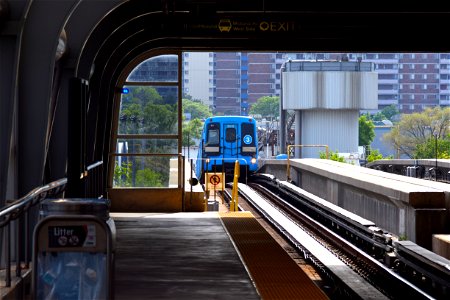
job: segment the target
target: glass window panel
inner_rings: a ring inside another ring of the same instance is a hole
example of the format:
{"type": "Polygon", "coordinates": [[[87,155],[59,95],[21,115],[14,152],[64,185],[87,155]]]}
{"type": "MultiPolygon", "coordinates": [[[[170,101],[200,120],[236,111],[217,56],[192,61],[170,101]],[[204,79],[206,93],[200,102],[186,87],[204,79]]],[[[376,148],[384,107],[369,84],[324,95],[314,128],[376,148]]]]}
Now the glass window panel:
{"type": "Polygon", "coordinates": [[[161,153],[172,154],[176,155],[178,152],[178,139],[127,139],[121,138],[117,140],[116,153],[127,153],[138,154],[161,153]]]}
{"type": "Polygon", "coordinates": [[[160,55],[162,56],[153,57],[146,60],[141,63],[131,72],[126,81],[131,82],[178,82],[178,55],[160,55]]]}
{"type": "Polygon", "coordinates": [[[242,134],[241,138],[243,142],[246,146],[255,146],[256,144],[255,145],[256,140],[254,134],[254,125],[250,123],[243,123],[241,127],[241,130],[242,134]],[[247,136],[249,136],[250,137],[245,137],[247,136]]]}
{"type": "Polygon", "coordinates": [[[219,143],[220,138],[220,134],[219,130],[220,124],[215,122],[213,123],[211,123],[207,124],[207,130],[206,145],[209,146],[214,145],[218,145],[219,143]]]}
{"type": "Polygon", "coordinates": [[[207,146],[208,145],[214,145],[219,144],[219,130],[217,129],[210,129],[208,132],[207,146]]]}
{"type": "Polygon", "coordinates": [[[129,90],[129,94],[122,94],[119,115],[119,123],[118,134],[177,134],[178,126],[178,117],[177,107],[178,87],[174,86],[126,86],[129,90]]]}
{"type": "Polygon", "coordinates": [[[233,125],[229,125],[229,126],[230,127],[226,128],[226,142],[236,142],[236,129],[233,125]],[[232,126],[234,127],[231,127],[232,126]]]}
{"type": "Polygon", "coordinates": [[[156,156],[115,156],[115,163],[113,183],[113,187],[178,187],[178,157],[156,156]]]}

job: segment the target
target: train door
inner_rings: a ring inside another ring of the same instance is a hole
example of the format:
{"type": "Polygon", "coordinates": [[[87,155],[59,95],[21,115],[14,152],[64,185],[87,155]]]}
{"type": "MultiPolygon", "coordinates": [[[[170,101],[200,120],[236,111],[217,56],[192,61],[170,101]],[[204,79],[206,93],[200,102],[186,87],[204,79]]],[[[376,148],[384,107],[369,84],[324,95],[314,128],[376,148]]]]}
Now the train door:
{"type": "Polygon", "coordinates": [[[223,155],[224,159],[223,164],[223,170],[225,174],[225,181],[229,181],[232,180],[234,172],[235,162],[239,158],[240,141],[240,137],[239,124],[230,122],[231,123],[224,123],[222,130],[224,132],[223,141],[223,155]]]}
{"type": "Polygon", "coordinates": [[[225,161],[230,163],[234,163],[233,159],[237,159],[239,154],[239,146],[240,148],[239,141],[240,143],[239,129],[238,124],[234,123],[224,123],[223,126],[224,137],[223,144],[224,152],[223,150],[223,155],[226,160],[225,161]]]}

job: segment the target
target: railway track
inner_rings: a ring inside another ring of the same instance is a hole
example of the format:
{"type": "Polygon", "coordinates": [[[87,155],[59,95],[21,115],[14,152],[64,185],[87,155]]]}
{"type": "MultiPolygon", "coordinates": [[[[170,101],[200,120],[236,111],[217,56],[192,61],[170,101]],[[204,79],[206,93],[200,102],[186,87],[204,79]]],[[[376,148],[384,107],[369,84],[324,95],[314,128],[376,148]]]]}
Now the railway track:
{"type": "MultiPolygon", "coordinates": [[[[248,202],[243,197],[239,197],[239,211],[249,211],[261,225],[298,265],[308,276],[312,280],[325,292],[330,299],[340,299],[345,298],[348,294],[347,292],[340,290],[335,285],[331,278],[324,276],[324,274],[318,271],[316,266],[304,258],[303,254],[299,252],[297,248],[284,235],[280,234],[279,230],[248,202]]],[[[229,208],[229,202],[231,199],[232,192],[231,188],[225,188],[224,192],[221,195],[225,201],[225,203],[229,208]]]]}
{"type": "Polygon", "coordinates": [[[344,224],[337,216],[329,215],[331,229],[324,225],[324,220],[317,221],[317,214],[309,212],[310,216],[303,212],[309,209],[300,209],[295,206],[293,199],[301,196],[281,193],[280,189],[264,187],[260,184],[250,183],[249,185],[239,184],[239,192],[241,197],[239,205],[247,210],[251,208],[270,222],[306,260],[312,263],[323,279],[327,282],[324,286],[330,286],[330,282],[335,285],[332,293],[325,291],[330,294],[330,298],[337,297],[372,299],[403,299],[407,298],[418,299],[431,299],[443,297],[442,291],[430,294],[418,288],[402,277],[390,266],[386,266],[382,258],[382,252],[393,252],[393,245],[383,237],[382,231],[366,220],[351,217],[351,222],[364,224],[361,229],[354,224],[344,224]],[[337,263],[329,256],[338,257],[341,264],[347,268],[332,266],[337,263]],[[297,237],[300,231],[304,233],[304,237],[297,237]],[[368,240],[367,236],[372,236],[372,243],[368,240]]]}

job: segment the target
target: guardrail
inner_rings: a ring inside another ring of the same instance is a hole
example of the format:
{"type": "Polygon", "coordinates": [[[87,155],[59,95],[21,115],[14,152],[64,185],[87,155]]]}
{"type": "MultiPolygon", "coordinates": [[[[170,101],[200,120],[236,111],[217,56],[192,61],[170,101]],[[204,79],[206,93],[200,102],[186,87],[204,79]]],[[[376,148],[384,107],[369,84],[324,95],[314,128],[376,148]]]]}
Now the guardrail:
{"type": "Polygon", "coordinates": [[[383,159],[367,163],[365,166],[369,168],[386,172],[401,175],[434,181],[450,183],[450,164],[448,159],[438,159],[437,161],[433,159],[383,159]]]}
{"type": "Polygon", "coordinates": [[[2,249],[0,246],[0,262],[4,262],[5,266],[5,287],[11,287],[11,277],[12,263],[11,252],[15,250],[16,276],[21,278],[22,272],[22,261],[25,269],[29,268],[31,260],[31,255],[33,232],[31,228],[30,223],[35,225],[37,223],[38,215],[29,213],[31,209],[45,199],[57,197],[64,191],[68,180],[64,178],[52,182],[46,185],[34,189],[23,197],[15,201],[11,201],[4,207],[0,211],[0,241],[5,241],[5,245],[2,249]],[[14,244],[12,243],[13,237],[10,232],[14,230],[14,244]],[[16,227],[12,222],[17,220],[16,227]],[[34,220],[30,220],[33,216],[34,220]]]}

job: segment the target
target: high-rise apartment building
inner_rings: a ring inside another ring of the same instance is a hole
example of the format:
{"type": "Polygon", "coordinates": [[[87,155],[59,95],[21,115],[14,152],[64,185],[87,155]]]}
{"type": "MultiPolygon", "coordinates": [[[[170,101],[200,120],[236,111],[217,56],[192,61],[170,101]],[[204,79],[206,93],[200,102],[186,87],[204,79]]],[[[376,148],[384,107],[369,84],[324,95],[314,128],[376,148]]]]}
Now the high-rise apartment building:
{"type": "Polygon", "coordinates": [[[214,98],[213,94],[214,88],[214,60],[213,62],[214,52],[183,52],[183,95],[187,95],[191,96],[193,100],[198,100],[209,107],[213,107],[214,103],[214,98]]]}
{"type": "MultiPolygon", "coordinates": [[[[212,100],[216,114],[247,114],[250,106],[263,96],[280,96],[281,88],[280,78],[282,64],[290,59],[295,60],[338,60],[347,59],[351,61],[373,62],[375,70],[378,74],[378,110],[393,104],[403,113],[419,112],[427,107],[442,106],[450,106],[450,53],[352,53],[348,54],[336,53],[273,53],[251,52],[215,52],[208,55],[213,60],[208,62],[212,68],[208,70],[208,88],[209,94],[208,99],[212,100]]],[[[188,66],[188,73],[194,64],[190,60],[187,66],[185,62],[185,73],[188,66]]],[[[195,88],[191,86],[188,94],[193,94],[195,88]]]]}
{"type": "Polygon", "coordinates": [[[214,98],[215,112],[217,114],[232,115],[240,115],[242,103],[244,103],[247,99],[245,94],[241,95],[241,88],[245,90],[246,86],[245,83],[241,82],[242,75],[243,69],[242,55],[238,52],[216,52],[214,55],[214,81],[215,85],[213,94],[214,98]]]}

